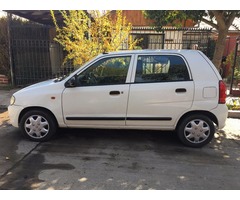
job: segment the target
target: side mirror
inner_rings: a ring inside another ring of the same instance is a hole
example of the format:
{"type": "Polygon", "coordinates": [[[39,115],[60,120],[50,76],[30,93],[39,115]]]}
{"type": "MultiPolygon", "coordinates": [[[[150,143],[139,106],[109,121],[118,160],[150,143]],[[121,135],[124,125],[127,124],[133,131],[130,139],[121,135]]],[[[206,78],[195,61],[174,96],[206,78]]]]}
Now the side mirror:
{"type": "Polygon", "coordinates": [[[74,75],[71,79],[66,82],[65,86],[68,87],[76,87],[76,78],[74,75]]]}

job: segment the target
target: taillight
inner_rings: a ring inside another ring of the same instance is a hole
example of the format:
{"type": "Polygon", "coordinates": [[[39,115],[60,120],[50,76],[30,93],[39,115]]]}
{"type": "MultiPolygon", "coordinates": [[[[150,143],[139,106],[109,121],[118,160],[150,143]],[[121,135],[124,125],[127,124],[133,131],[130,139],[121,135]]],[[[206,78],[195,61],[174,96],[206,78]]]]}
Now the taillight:
{"type": "Polygon", "coordinates": [[[219,82],[219,104],[225,104],[226,102],[226,87],[225,83],[221,80],[219,82]]]}

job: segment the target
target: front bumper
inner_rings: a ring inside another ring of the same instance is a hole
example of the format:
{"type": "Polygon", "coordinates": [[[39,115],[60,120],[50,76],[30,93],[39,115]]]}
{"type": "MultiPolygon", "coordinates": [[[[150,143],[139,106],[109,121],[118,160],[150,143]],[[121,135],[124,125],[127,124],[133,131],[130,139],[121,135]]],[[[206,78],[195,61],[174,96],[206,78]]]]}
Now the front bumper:
{"type": "Polygon", "coordinates": [[[8,106],[8,112],[10,120],[10,123],[15,127],[19,127],[19,116],[21,112],[24,108],[25,107],[15,105],[12,105],[8,106]]]}

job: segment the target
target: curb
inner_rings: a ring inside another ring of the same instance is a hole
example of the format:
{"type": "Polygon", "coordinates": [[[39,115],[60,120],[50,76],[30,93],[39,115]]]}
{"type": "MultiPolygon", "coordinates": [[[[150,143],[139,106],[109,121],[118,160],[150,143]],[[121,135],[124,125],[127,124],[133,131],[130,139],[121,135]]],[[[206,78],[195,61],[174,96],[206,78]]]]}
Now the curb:
{"type": "Polygon", "coordinates": [[[228,113],[228,118],[239,118],[240,120],[240,111],[233,110],[229,110],[228,113]]]}
{"type": "Polygon", "coordinates": [[[0,110],[3,110],[8,109],[8,105],[0,105],[0,110]]]}

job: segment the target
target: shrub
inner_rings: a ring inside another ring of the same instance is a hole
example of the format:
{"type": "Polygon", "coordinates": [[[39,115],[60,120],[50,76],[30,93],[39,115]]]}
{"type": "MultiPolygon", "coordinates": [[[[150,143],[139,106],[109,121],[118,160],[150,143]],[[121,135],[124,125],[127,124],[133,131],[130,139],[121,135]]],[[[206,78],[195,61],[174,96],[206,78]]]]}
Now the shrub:
{"type": "Polygon", "coordinates": [[[229,110],[240,110],[240,98],[234,97],[229,97],[226,102],[226,104],[229,110]]]}

